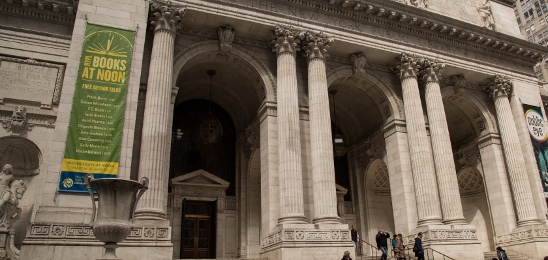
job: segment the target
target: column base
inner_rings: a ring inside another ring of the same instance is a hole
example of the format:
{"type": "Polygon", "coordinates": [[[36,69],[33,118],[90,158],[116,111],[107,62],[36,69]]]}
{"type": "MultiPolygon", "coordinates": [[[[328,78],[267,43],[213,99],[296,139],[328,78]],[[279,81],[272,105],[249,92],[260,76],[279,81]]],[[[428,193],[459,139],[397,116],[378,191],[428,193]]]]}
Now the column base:
{"type": "Polygon", "coordinates": [[[281,224],[307,224],[306,217],[304,216],[293,216],[289,217],[282,217],[278,219],[278,223],[281,224]]]}
{"type": "Polygon", "coordinates": [[[443,224],[448,225],[467,225],[467,223],[465,219],[448,219],[450,220],[445,220],[444,219],[443,224]]]}
{"type": "Polygon", "coordinates": [[[135,217],[136,219],[153,220],[164,220],[166,219],[166,215],[163,211],[155,209],[140,209],[135,212],[135,217]]]}
{"type": "Polygon", "coordinates": [[[418,226],[420,227],[430,225],[443,225],[441,219],[442,218],[430,218],[432,219],[427,219],[419,220],[418,222],[418,226]]]}
{"type": "Polygon", "coordinates": [[[260,258],[287,260],[300,259],[306,260],[327,259],[337,259],[342,258],[344,251],[350,251],[352,259],[357,259],[355,255],[355,250],[350,235],[350,231],[347,224],[280,224],[275,228],[274,232],[261,239],[261,247],[260,258]]]}
{"type": "Polygon", "coordinates": [[[531,220],[527,220],[519,221],[517,222],[517,226],[520,227],[528,226],[533,225],[538,225],[542,223],[537,219],[529,219],[531,220]]]}
{"type": "Polygon", "coordinates": [[[341,224],[340,219],[339,217],[326,217],[324,218],[317,218],[313,220],[313,223],[316,224],[324,224],[322,223],[329,224],[341,224]]]}

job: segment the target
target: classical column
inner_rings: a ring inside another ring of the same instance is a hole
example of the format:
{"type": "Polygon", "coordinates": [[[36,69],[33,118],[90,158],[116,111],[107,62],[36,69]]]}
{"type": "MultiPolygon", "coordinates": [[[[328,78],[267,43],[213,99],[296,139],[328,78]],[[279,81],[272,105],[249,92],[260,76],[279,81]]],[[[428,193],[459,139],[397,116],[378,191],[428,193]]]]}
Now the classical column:
{"type": "Polygon", "coordinates": [[[274,32],[273,38],[274,50],[277,54],[277,97],[278,143],[279,165],[280,211],[279,223],[306,223],[306,218],[304,212],[302,172],[299,117],[298,96],[296,68],[296,52],[299,48],[298,45],[299,41],[297,32],[288,29],[277,27],[274,32]]]}
{"type": "Polygon", "coordinates": [[[422,63],[421,70],[422,78],[425,83],[425,98],[430,131],[430,135],[440,197],[443,219],[444,224],[465,224],[462,207],[456,171],[447,123],[439,82],[439,78],[444,65],[437,63],[437,61],[426,60],[422,63]]]}
{"type": "Polygon", "coordinates": [[[494,101],[496,110],[498,124],[509,177],[518,220],[516,225],[520,226],[538,223],[531,189],[527,174],[523,152],[522,152],[518,134],[513,117],[508,97],[512,89],[511,81],[506,77],[496,75],[484,89],[489,92],[494,101]]]}
{"type": "Polygon", "coordinates": [[[430,224],[441,224],[441,211],[433,159],[431,149],[426,130],[423,112],[418,85],[417,76],[419,65],[419,60],[413,55],[403,54],[395,60],[397,60],[397,65],[395,70],[402,83],[402,87],[404,106],[406,118],[406,126],[408,134],[408,140],[414,183],[419,226],[430,224]]]}
{"type": "Polygon", "coordinates": [[[150,181],[149,189],[142,197],[137,208],[136,216],[141,219],[165,219],[165,208],[167,204],[167,198],[170,144],[171,134],[169,130],[172,123],[170,119],[171,107],[172,78],[175,32],[181,25],[181,20],[184,15],[184,9],[163,5],[158,2],[151,2],[149,11],[153,14],[151,24],[155,27],[153,45],[150,64],[143,124],[139,172],[139,177],[148,177],[150,181]]]}
{"type": "Polygon", "coordinates": [[[330,112],[326,71],[325,60],[329,46],[333,41],[323,34],[316,34],[309,32],[305,32],[302,36],[304,54],[308,61],[308,73],[309,115],[311,143],[313,192],[314,200],[314,223],[340,223],[337,213],[337,200],[332,138],[330,112]]]}

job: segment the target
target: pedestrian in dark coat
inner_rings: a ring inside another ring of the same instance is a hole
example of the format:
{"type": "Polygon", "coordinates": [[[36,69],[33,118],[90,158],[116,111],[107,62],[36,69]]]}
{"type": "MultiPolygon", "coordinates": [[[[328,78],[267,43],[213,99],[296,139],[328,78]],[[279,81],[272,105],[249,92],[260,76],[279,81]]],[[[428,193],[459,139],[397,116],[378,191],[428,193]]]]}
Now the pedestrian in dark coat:
{"type": "Polygon", "coordinates": [[[387,239],[390,238],[390,234],[387,232],[383,230],[380,230],[376,236],[377,247],[382,251],[382,254],[380,260],[387,260],[387,239]]]}
{"type": "Polygon", "coordinates": [[[498,259],[501,260],[508,260],[508,258],[506,254],[505,250],[503,250],[500,246],[496,248],[497,254],[498,259]]]}
{"type": "Polygon", "coordinates": [[[424,260],[424,251],[422,243],[422,239],[423,235],[420,231],[415,239],[415,244],[414,249],[415,249],[416,246],[416,250],[413,251],[415,252],[415,257],[417,257],[417,260],[424,260]]]}

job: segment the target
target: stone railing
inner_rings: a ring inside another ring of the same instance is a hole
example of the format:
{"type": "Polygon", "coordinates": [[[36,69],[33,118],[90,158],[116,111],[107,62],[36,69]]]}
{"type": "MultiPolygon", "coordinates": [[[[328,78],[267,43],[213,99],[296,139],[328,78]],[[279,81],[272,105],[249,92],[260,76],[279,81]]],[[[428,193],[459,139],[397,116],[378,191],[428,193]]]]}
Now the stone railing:
{"type": "Polygon", "coordinates": [[[496,236],[497,245],[506,246],[527,243],[533,241],[548,241],[548,228],[537,228],[531,227],[531,229],[523,230],[507,234],[496,236]]]}

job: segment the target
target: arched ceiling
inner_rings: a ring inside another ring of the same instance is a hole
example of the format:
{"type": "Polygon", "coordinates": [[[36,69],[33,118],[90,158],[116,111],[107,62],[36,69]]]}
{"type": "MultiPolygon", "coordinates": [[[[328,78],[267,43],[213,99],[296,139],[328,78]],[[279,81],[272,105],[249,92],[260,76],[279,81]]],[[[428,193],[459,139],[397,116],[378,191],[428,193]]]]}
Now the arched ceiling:
{"type": "MultiPolygon", "coordinates": [[[[336,118],[332,112],[332,121],[339,126],[348,141],[348,146],[366,137],[379,129],[383,125],[385,118],[381,111],[384,111],[384,106],[387,105],[386,99],[382,93],[374,86],[363,78],[351,76],[340,78],[333,82],[328,90],[337,90],[335,97],[335,103],[337,110],[336,118]],[[336,121],[337,117],[340,122],[336,121]]],[[[330,96],[330,107],[333,112],[333,96],[330,96]]]]}
{"type": "Polygon", "coordinates": [[[485,120],[477,106],[467,99],[458,95],[451,95],[443,99],[444,106],[452,145],[454,149],[455,149],[476,139],[485,128],[482,129],[482,122],[485,127],[485,120]]]}
{"type": "Polygon", "coordinates": [[[215,70],[215,74],[211,79],[211,100],[225,109],[231,117],[235,125],[237,131],[244,129],[256,115],[258,109],[263,99],[263,84],[258,74],[249,64],[233,55],[225,53],[206,53],[197,56],[187,62],[179,74],[177,82],[178,92],[175,104],[178,104],[187,100],[196,99],[203,99],[208,100],[210,93],[210,77],[207,73],[208,70],[215,70]]]}

